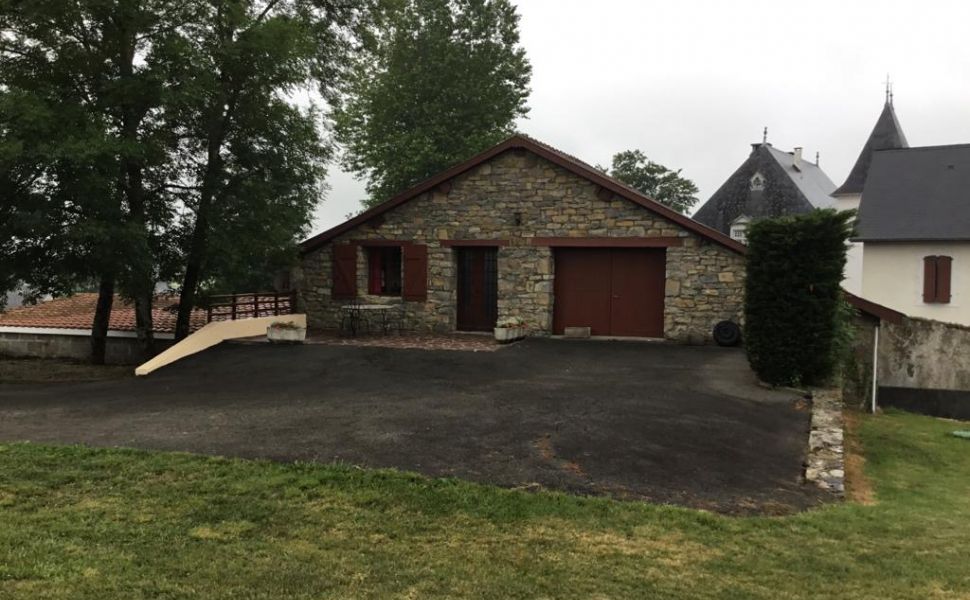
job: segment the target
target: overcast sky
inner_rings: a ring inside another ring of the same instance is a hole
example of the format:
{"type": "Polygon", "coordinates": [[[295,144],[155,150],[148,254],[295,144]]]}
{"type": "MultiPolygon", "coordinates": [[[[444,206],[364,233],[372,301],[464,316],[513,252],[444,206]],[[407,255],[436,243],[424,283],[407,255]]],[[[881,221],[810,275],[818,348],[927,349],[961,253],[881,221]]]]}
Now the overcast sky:
{"type": "MultiPolygon", "coordinates": [[[[521,39],[533,67],[529,117],[519,122],[519,130],[593,164],[607,164],[617,150],[640,148],[653,160],[681,170],[699,186],[702,204],[744,160],[767,125],[769,142],[781,150],[803,145],[807,159],[821,152],[821,168],[839,186],[855,160],[882,107],[887,72],[894,83],[896,113],[911,146],[970,143],[970,3],[966,0],[756,1],[518,0],[521,39]]],[[[331,190],[317,212],[313,232],[330,228],[358,209],[364,185],[334,165],[329,180],[331,190]]]]}

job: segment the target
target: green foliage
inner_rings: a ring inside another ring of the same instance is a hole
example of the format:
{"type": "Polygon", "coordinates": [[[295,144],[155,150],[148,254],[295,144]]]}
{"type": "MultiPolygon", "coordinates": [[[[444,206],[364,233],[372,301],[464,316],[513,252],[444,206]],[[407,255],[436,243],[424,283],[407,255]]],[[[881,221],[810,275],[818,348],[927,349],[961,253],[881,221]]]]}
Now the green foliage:
{"type": "Polygon", "coordinates": [[[620,152],[613,155],[611,169],[598,167],[613,177],[636,189],[651,198],[681,213],[686,213],[697,201],[698,188],[692,181],[681,175],[681,170],[674,171],[662,165],[649,160],[643,152],[637,149],[620,152]]]}
{"type": "Polygon", "coordinates": [[[495,144],[514,132],[514,120],[525,115],[531,68],[519,43],[518,16],[509,0],[399,0],[383,14],[382,27],[354,69],[355,77],[348,96],[335,115],[336,135],[345,150],[344,165],[367,182],[368,205],[375,204],[495,144]]]}
{"type": "Polygon", "coordinates": [[[778,385],[813,385],[823,383],[835,373],[848,346],[849,316],[843,305],[841,283],[846,257],[846,241],[851,236],[854,213],[829,210],[818,210],[804,215],[757,221],[749,227],[745,306],[745,342],[751,366],[763,381],[778,385]]]}
{"type": "MultiPolygon", "coordinates": [[[[373,0],[348,3],[313,0],[139,0],[0,2],[0,132],[0,179],[5,195],[0,211],[0,289],[22,279],[38,291],[64,293],[92,280],[118,282],[118,290],[148,306],[156,280],[171,280],[192,270],[192,293],[182,297],[186,311],[191,311],[196,287],[219,281],[248,283],[293,262],[298,239],[305,234],[315,204],[321,199],[326,164],[334,150],[322,116],[307,92],[314,89],[327,101],[334,103],[359,36],[367,27],[373,0]]],[[[151,311],[139,311],[139,333],[151,331],[151,311]]]]}
{"type": "MultiPolygon", "coordinates": [[[[175,0],[86,0],[78,2],[35,1],[0,4],[0,26],[5,34],[0,49],[0,72],[6,85],[0,92],[0,119],[4,128],[4,147],[0,157],[0,171],[11,184],[15,217],[9,225],[12,265],[18,277],[38,292],[67,293],[92,280],[106,281],[105,298],[118,282],[118,291],[137,300],[139,336],[151,347],[151,312],[147,309],[159,270],[156,258],[176,206],[159,184],[170,176],[167,159],[174,151],[174,140],[160,110],[173,87],[163,85],[180,61],[161,62],[157,56],[178,37],[177,28],[193,15],[189,4],[175,0]]],[[[102,338],[108,329],[106,304],[93,327],[102,338]]]]}

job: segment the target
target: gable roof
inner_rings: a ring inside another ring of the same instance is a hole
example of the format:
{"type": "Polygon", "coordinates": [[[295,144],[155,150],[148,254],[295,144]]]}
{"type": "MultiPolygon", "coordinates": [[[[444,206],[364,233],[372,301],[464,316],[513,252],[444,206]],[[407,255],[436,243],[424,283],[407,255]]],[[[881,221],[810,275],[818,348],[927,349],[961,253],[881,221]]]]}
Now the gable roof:
{"type": "Polygon", "coordinates": [[[794,154],[776,149],[767,143],[755,143],[750,155],[701,207],[693,216],[695,220],[724,233],[729,231],[731,222],[743,214],[754,219],[806,213],[815,208],[827,208],[835,202],[830,195],[835,186],[820,167],[803,159],[796,169],[794,154]],[[763,189],[753,190],[749,182],[755,173],[760,173],[767,182],[763,189]]]}
{"type": "Polygon", "coordinates": [[[300,244],[301,253],[307,253],[329,242],[336,237],[431,190],[445,182],[474,168],[507,151],[521,149],[528,151],[555,164],[679,225],[685,229],[738,253],[745,253],[745,246],[725,235],[698,222],[648,197],[637,190],[609,176],[579,159],[523,134],[516,134],[497,145],[424,181],[380,204],[330,229],[308,239],[300,244]]]}
{"type": "Polygon", "coordinates": [[[897,241],[970,240],[970,144],[878,151],[874,153],[860,204],[858,223],[858,239],[865,241],[897,241]]]}
{"type": "Polygon", "coordinates": [[[892,102],[888,99],[855,164],[843,184],[831,194],[836,196],[862,193],[864,188],[874,153],[881,150],[905,148],[909,146],[895,113],[892,102]]]}

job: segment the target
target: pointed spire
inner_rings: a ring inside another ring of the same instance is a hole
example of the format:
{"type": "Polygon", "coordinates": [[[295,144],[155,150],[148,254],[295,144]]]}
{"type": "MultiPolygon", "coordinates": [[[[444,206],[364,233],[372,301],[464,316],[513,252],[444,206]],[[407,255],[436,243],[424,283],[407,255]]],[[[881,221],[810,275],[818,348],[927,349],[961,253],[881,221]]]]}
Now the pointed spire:
{"type": "Polygon", "coordinates": [[[874,151],[909,147],[908,143],[895,113],[892,101],[893,97],[891,85],[887,76],[886,103],[855,164],[844,183],[832,195],[860,194],[863,190],[874,151]]]}

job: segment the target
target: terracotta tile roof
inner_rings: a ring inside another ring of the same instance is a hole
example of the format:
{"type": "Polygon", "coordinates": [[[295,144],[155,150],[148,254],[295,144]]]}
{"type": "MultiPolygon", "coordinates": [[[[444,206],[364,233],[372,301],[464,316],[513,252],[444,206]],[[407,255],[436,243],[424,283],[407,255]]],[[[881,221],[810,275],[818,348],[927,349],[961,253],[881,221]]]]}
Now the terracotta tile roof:
{"type": "MultiPolygon", "coordinates": [[[[91,329],[98,294],[94,293],[80,293],[69,297],[57,298],[32,306],[23,306],[0,313],[0,327],[27,327],[46,328],[91,329]]],[[[158,333],[174,333],[176,318],[175,308],[178,298],[174,296],[157,296],[153,308],[153,332],[158,333]]],[[[135,331],[134,305],[116,295],[108,329],[114,331],[135,331]]],[[[199,309],[193,311],[189,327],[193,332],[206,324],[206,311],[199,309]]]]}

